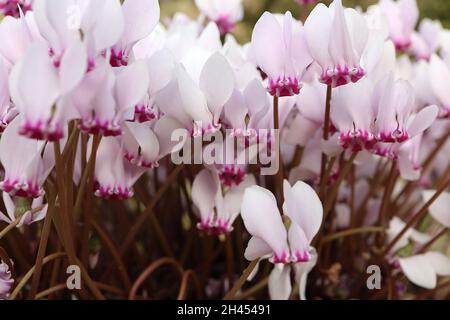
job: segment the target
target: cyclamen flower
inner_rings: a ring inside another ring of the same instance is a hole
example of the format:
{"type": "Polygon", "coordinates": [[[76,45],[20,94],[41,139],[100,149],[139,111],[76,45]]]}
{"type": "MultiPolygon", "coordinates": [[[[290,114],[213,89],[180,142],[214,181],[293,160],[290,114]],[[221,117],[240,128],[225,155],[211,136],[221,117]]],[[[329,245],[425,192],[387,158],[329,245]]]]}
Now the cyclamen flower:
{"type": "Polygon", "coordinates": [[[8,77],[9,77],[8,72],[6,68],[2,62],[0,62],[0,133],[2,133],[11,121],[17,116],[18,112],[14,105],[11,103],[10,98],[9,92],[8,77]]]}
{"type": "Polygon", "coordinates": [[[317,254],[314,248],[310,246],[312,240],[320,228],[322,222],[323,210],[321,202],[314,190],[306,184],[300,181],[292,187],[284,180],[284,198],[283,211],[290,220],[291,224],[287,232],[278,208],[275,197],[269,190],[256,186],[251,187],[246,189],[241,209],[241,214],[246,228],[252,236],[245,251],[245,258],[252,261],[261,258],[269,258],[275,265],[269,279],[269,293],[273,299],[288,299],[292,289],[290,279],[291,267],[287,264],[292,263],[296,273],[296,280],[299,284],[300,298],[305,300],[305,293],[307,276],[316,264],[317,254]]]}
{"type": "MultiPolygon", "coordinates": [[[[28,211],[22,214],[20,221],[17,225],[18,229],[19,228],[24,225],[29,225],[35,222],[37,222],[45,218],[48,208],[48,204],[43,205],[43,195],[38,198],[32,200],[31,206],[28,211]]],[[[3,201],[7,211],[6,215],[0,212],[0,220],[10,224],[14,222],[18,217],[16,214],[16,205],[11,197],[7,192],[3,192],[3,201]]]]}
{"type": "Polygon", "coordinates": [[[7,299],[14,283],[14,279],[12,277],[8,264],[7,264],[1,260],[0,261],[0,300],[7,299]]]}
{"type": "Polygon", "coordinates": [[[429,106],[420,110],[417,114],[413,114],[412,110],[414,105],[414,91],[411,85],[407,81],[401,80],[394,81],[393,75],[390,75],[379,83],[374,90],[376,100],[374,107],[375,112],[377,113],[375,127],[376,136],[378,141],[388,143],[399,142],[403,142],[421,133],[431,126],[439,114],[437,106],[429,106]]]}
{"type": "Polygon", "coordinates": [[[241,214],[246,228],[252,236],[245,252],[245,258],[251,261],[266,256],[274,263],[309,262],[312,257],[311,241],[318,231],[322,222],[323,210],[321,202],[314,190],[308,185],[299,181],[292,188],[286,180],[283,185],[285,201],[283,205],[283,211],[290,220],[291,224],[287,232],[278,208],[274,195],[268,190],[258,186],[254,186],[246,189],[241,209],[241,214]]]}
{"type": "Polygon", "coordinates": [[[179,121],[194,137],[217,131],[220,126],[220,116],[225,105],[232,95],[235,84],[233,71],[225,58],[219,53],[215,53],[208,58],[202,67],[194,66],[201,70],[199,75],[190,74],[183,65],[177,65],[173,73],[173,77],[169,84],[156,94],[156,103],[162,112],[171,117],[179,121]]]}
{"type": "Polygon", "coordinates": [[[224,194],[222,190],[217,172],[213,169],[204,169],[195,177],[192,187],[192,198],[193,202],[198,209],[201,221],[197,225],[198,229],[214,235],[223,234],[227,234],[233,230],[232,225],[239,214],[245,189],[255,184],[255,178],[249,174],[239,186],[233,186],[224,194]]]}
{"type": "Polygon", "coordinates": [[[118,43],[111,48],[110,64],[114,67],[127,66],[130,61],[133,46],[139,41],[147,37],[151,33],[158,23],[160,16],[160,9],[158,0],[125,0],[122,5],[122,9],[124,21],[124,28],[122,36],[118,43]]]}
{"type": "MultiPolygon", "coordinates": [[[[391,250],[390,253],[394,254],[400,249],[405,247],[410,244],[410,241],[413,241],[415,244],[422,245],[428,242],[432,238],[427,234],[423,233],[413,228],[409,228],[405,233],[399,240],[391,250]]],[[[398,217],[394,217],[389,223],[389,227],[387,231],[388,241],[392,240],[403,230],[406,225],[407,224],[398,217]]]]}
{"type": "Polygon", "coordinates": [[[442,24],[438,21],[433,21],[429,19],[424,19],[420,24],[418,33],[416,32],[413,33],[411,39],[411,50],[418,60],[422,59],[425,60],[429,60],[433,54],[437,52],[441,44],[442,24]]]}
{"type": "Polygon", "coordinates": [[[125,154],[125,158],[133,164],[141,167],[152,168],[159,166],[158,161],[168,154],[179,151],[183,145],[173,141],[172,140],[172,133],[176,130],[182,129],[178,122],[165,115],[152,126],[146,123],[142,124],[130,122],[126,122],[123,126],[124,133],[122,137],[124,150],[125,154]]]}
{"type": "Polygon", "coordinates": [[[145,168],[138,167],[133,165],[120,156],[123,152],[121,145],[115,137],[104,137],[101,142],[98,149],[96,162],[95,173],[96,182],[95,185],[95,195],[102,198],[120,200],[126,200],[133,196],[133,192],[132,187],[139,177],[145,172],[145,168]]]}
{"type": "Polygon", "coordinates": [[[0,188],[11,195],[15,196],[37,198],[41,196],[44,192],[42,186],[44,182],[54,166],[53,149],[53,145],[47,145],[43,142],[26,138],[19,134],[19,127],[22,120],[20,115],[7,127],[0,140],[0,160],[5,171],[4,179],[0,183],[0,188]]]}
{"type": "Polygon", "coordinates": [[[223,117],[227,128],[232,130],[232,136],[238,136],[249,137],[257,135],[257,131],[261,122],[268,113],[270,113],[270,104],[269,97],[260,80],[256,79],[250,82],[242,92],[237,89],[234,90],[233,94],[224,107],[224,112],[223,117]]]}
{"type": "Polygon", "coordinates": [[[25,136],[34,139],[54,141],[62,138],[66,122],[78,116],[73,113],[73,108],[68,107],[66,96],[80,83],[87,69],[87,55],[83,44],[75,42],[65,53],[58,68],[54,66],[48,54],[48,48],[42,43],[33,44],[27,51],[24,57],[16,64],[11,72],[9,82],[11,98],[17,108],[23,116],[20,133],[25,136]]]}
{"type": "Polygon", "coordinates": [[[32,4],[33,0],[0,0],[0,12],[5,16],[11,16],[17,18],[20,16],[20,10],[24,13],[32,9],[32,4]]]}
{"type": "Polygon", "coordinates": [[[0,45],[0,55],[2,58],[4,64],[8,71],[20,60],[27,49],[33,42],[45,42],[38,29],[36,24],[34,12],[30,11],[18,18],[14,18],[10,16],[4,17],[0,23],[0,37],[2,41],[0,45]]]}
{"type": "Polygon", "coordinates": [[[146,66],[143,61],[137,61],[129,66],[119,70],[113,69],[110,65],[103,61],[97,65],[95,69],[87,73],[80,85],[75,89],[71,96],[71,101],[79,112],[81,116],[81,120],[80,127],[82,131],[92,134],[101,134],[105,136],[117,136],[122,133],[121,126],[123,121],[133,119],[133,114],[135,106],[143,99],[148,89],[149,78],[146,66]]]}
{"type": "Polygon", "coordinates": [[[257,64],[268,76],[268,90],[271,95],[279,97],[297,95],[300,91],[301,85],[301,81],[307,67],[311,64],[313,60],[308,51],[306,42],[304,29],[300,22],[293,20],[291,12],[286,12],[283,18],[279,19],[274,15],[266,11],[258,21],[255,26],[253,31],[251,43],[251,50],[257,64]]]}
{"type": "Polygon", "coordinates": [[[219,29],[221,34],[225,34],[231,31],[235,27],[236,23],[243,19],[244,11],[242,3],[242,0],[229,0],[225,1],[221,0],[195,0],[195,2],[200,11],[207,16],[210,20],[215,22],[219,29]]]}
{"type": "Polygon", "coordinates": [[[305,23],[305,30],[306,38],[310,53],[322,69],[322,73],[320,77],[320,81],[325,84],[336,87],[360,80],[364,76],[366,72],[363,67],[361,59],[368,42],[369,32],[366,20],[363,16],[354,9],[348,8],[344,10],[341,0],[335,0],[328,9],[324,4],[318,4],[311,13],[305,23]]]}
{"type": "Polygon", "coordinates": [[[419,12],[416,0],[400,0],[396,1],[392,0],[381,0],[379,4],[382,13],[387,17],[389,28],[390,37],[398,50],[406,50],[411,46],[413,33],[419,17],[419,12]]]}
{"type": "Polygon", "coordinates": [[[440,118],[450,118],[450,98],[448,95],[448,90],[450,82],[450,67],[440,58],[436,55],[432,55],[429,66],[429,74],[428,74],[431,90],[437,99],[439,103],[440,110],[439,115],[440,118]]]}

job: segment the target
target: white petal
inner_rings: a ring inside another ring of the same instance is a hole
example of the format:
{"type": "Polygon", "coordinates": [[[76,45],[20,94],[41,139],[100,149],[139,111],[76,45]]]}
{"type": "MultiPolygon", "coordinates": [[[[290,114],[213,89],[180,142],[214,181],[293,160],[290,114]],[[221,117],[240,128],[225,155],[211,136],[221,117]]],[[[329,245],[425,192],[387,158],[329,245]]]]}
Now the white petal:
{"type": "MultiPolygon", "coordinates": [[[[429,211],[433,218],[446,227],[450,228],[450,192],[444,192],[433,202],[429,208],[429,211]]],[[[422,193],[425,202],[429,201],[432,198],[436,191],[434,190],[427,190],[422,193]]]]}
{"type": "Polygon", "coordinates": [[[291,269],[289,265],[275,265],[272,271],[269,276],[268,284],[269,294],[271,300],[288,300],[292,290],[291,278],[290,277],[291,269]]]}
{"type": "Polygon", "coordinates": [[[401,267],[406,277],[413,283],[421,287],[429,289],[433,289],[436,287],[437,279],[436,273],[434,269],[427,259],[424,255],[418,255],[405,258],[400,258],[399,261],[401,267]]]}
{"type": "Polygon", "coordinates": [[[68,49],[65,52],[61,61],[60,70],[60,78],[61,94],[66,94],[73,90],[81,81],[87,70],[87,63],[88,59],[86,47],[82,42],[74,41],[68,49]]]}
{"type": "Polygon", "coordinates": [[[436,272],[437,275],[444,276],[450,276],[450,258],[441,253],[437,252],[428,252],[424,254],[424,255],[428,261],[432,266],[436,272]]]}
{"type": "Polygon", "coordinates": [[[230,98],[233,92],[235,83],[234,78],[234,74],[227,60],[220,53],[216,53],[208,59],[200,75],[200,88],[205,94],[208,104],[209,109],[213,114],[215,119],[215,123],[217,123],[221,114],[221,112],[225,104],[230,98]]]}
{"type": "Polygon", "coordinates": [[[252,49],[259,67],[271,78],[275,79],[279,76],[283,75],[285,51],[285,45],[283,41],[283,34],[282,29],[275,16],[268,12],[265,12],[260,18],[254,27],[251,41],[252,49]]]}
{"type": "Polygon", "coordinates": [[[245,190],[241,211],[241,215],[243,219],[246,228],[250,234],[264,240],[272,249],[275,254],[281,257],[289,254],[287,243],[287,233],[280,215],[274,195],[266,189],[256,186],[252,186],[245,190]]]}
{"type": "Polygon", "coordinates": [[[307,184],[301,181],[299,181],[291,188],[288,181],[285,179],[283,186],[284,187],[285,203],[283,206],[283,211],[297,224],[303,229],[308,240],[311,241],[320,228],[323,217],[323,206],[316,192],[307,184]]]}
{"type": "Polygon", "coordinates": [[[249,241],[246,248],[244,255],[247,260],[252,261],[256,260],[257,259],[271,254],[273,250],[270,247],[265,241],[260,238],[253,236],[249,241]]]}
{"type": "Polygon", "coordinates": [[[207,220],[213,213],[214,204],[216,195],[219,187],[218,182],[214,177],[211,171],[207,169],[203,169],[195,178],[192,187],[192,198],[193,202],[197,207],[199,209],[202,220],[207,220]]]}

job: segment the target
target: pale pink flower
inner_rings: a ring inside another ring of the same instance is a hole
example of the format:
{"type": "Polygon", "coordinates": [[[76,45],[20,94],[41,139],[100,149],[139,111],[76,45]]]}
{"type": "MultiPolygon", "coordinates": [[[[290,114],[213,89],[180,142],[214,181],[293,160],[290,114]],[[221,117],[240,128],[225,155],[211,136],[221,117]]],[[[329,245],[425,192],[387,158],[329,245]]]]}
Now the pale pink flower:
{"type": "Polygon", "coordinates": [[[242,92],[236,88],[231,97],[224,106],[223,115],[223,121],[226,125],[227,129],[232,129],[232,136],[240,136],[249,137],[258,135],[257,129],[261,128],[261,121],[264,121],[264,116],[270,113],[270,104],[269,97],[260,80],[255,79],[250,82],[242,92]]]}
{"type": "Polygon", "coordinates": [[[242,4],[242,0],[229,0],[225,1],[221,0],[195,0],[195,2],[200,11],[205,15],[212,21],[216,23],[222,35],[231,31],[235,27],[236,23],[242,20],[244,13],[244,9],[242,4]]]}
{"type": "Polygon", "coordinates": [[[7,264],[1,260],[0,261],[0,300],[7,299],[12,288],[14,283],[14,279],[12,277],[8,264],[7,264]]]}
{"type": "Polygon", "coordinates": [[[29,47],[23,58],[16,64],[11,72],[9,83],[11,97],[16,107],[23,116],[20,133],[30,138],[35,139],[54,141],[62,138],[64,134],[64,127],[67,121],[77,117],[77,113],[68,105],[67,95],[80,83],[87,69],[87,56],[83,43],[75,42],[72,47],[67,49],[59,66],[55,66],[48,54],[48,47],[42,43],[36,43],[29,47]]]}
{"type": "Polygon", "coordinates": [[[81,121],[80,128],[84,131],[91,134],[95,134],[99,133],[105,136],[116,136],[122,133],[121,126],[123,121],[134,119],[135,106],[144,98],[148,90],[149,78],[148,71],[146,65],[143,61],[137,61],[127,67],[121,68],[113,68],[104,61],[99,62],[95,69],[87,73],[81,84],[77,87],[71,96],[71,101],[81,115],[81,121]]]}
{"type": "Polygon", "coordinates": [[[284,186],[284,193],[285,201],[283,205],[283,211],[292,223],[287,232],[275,198],[269,190],[256,186],[247,188],[245,192],[241,210],[241,214],[246,228],[252,236],[245,252],[246,259],[253,260],[263,257],[269,257],[273,263],[306,262],[311,261],[311,241],[318,231],[322,222],[323,208],[320,200],[314,190],[306,184],[299,181],[292,188],[286,180],[284,186]]]}
{"type": "MultiPolygon", "coordinates": [[[[32,201],[30,210],[26,212],[20,217],[20,221],[17,225],[18,229],[19,228],[24,225],[29,225],[35,222],[37,222],[45,218],[48,208],[48,204],[43,205],[44,196],[40,196],[32,201]],[[44,206],[36,212],[32,212],[32,211],[41,207],[44,206]]],[[[16,206],[13,201],[13,200],[9,194],[3,191],[3,202],[5,206],[6,210],[6,215],[0,211],[0,220],[5,222],[9,224],[14,222],[17,218],[15,210],[16,210],[16,206]]]]}
{"type": "Polygon", "coordinates": [[[5,175],[0,183],[0,188],[6,192],[13,196],[17,196],[37,198],[41,196],[44,192],[42,186],[44,182],[54,166],[53,149],[53,145],[47,145],[43,142],[26,138],[19,134],[19,127],[22,120],[20,116],[11,122],[4,132],[0,141],[0,160],[5,171],[5,175]]]}
{"type": "Polygon", "coordinates": [[[251,175],[247,175],[244,181],[238,186],[231,186],[224,195],[220,182],[218,172],[213,168],[208,169],[204,169],[195,177],[192,187],[192,199],[199,212],[200,221],[197,225],[198,229],[214,235],[232,232],[233,228],[232,225],[239,214],[245,189],[255,184],[255,178],[251,175]]]}
{"type": "Polygon", "coordinates": [[[421,133],[431,126],[439,114],[437,106],[429,106],[420,110],[417,114],[413,114],[414,102],[414,91],[409,82],[402,80],[394,80],[393,76],[390,75],[377,84],[374,90],[374,108],[376,116],[375,128],[374,132],[378,141],[388,143],[399,142],[403,142],[421,133]]]}
{"type": "Polygon", "coordinates": [[[9,87],[8,80],[9,76],[8,72],[6,68],[2,62],[0,62],[0,133],[2,133],[11,121],[17,116],[18,112],[14,105],[10,102],[9,87]]]}
{"type": "Polygon", "coordinates": [[[33,0],[0,0],[0,13],[1,11],[3,16],[10,16],[18,18],[20,15],[20,10],[24,13],[32,9],[33,0]]]}
{"type": "Polygon", "coordinates": [[[252,35],[251,48],[256,64],[268,75],[268,89],[270,94],[277,97],[295,95],[299,93],[301,86],[301,81],[306,69],[313,61],[308,51],[305,36],[305,31],[300,22],[294,20],[290,12],[286,12],[284,16],[279,18],[269,12],[265,12],[258,21],[255,26],[252,35]]]}
{"type": "Polygon", "coordinates": [[[125,158],[133,164],[141,167],[152,168],[159,166],[158,161],[170,153],[177,152],[183,146],[176,141],[172,141],[172,133],[182,128],[178,122],[167,116],[165,116],[151,124],[147,123],[140,123],[128,122],[124,123],[123,128],[124,133],[122,137],[124,153],[125,158]]]}
{"type": "Polygon", "coordinates": [[[0,37],[2,41],[0,44],[0,55],[6,67],[10,70],[14,64],[18,62],[31,44],[36,41],[45,42],[40,33],[36,24],[34,12],[30,11],[18,18],[14,18],[10,16],[4,18],[0,23],[0,37]]]}
{"type": "Polygon", "coordinates": [[[418,60],[429,60],[433,54],[437,52],[441,44],[441,34],[443,29],[442,25],[439,21],[435,21],[428,19],[423,19],[419,26],[419,32],[414,32],[411,37],[411,50],[418,60]]]}
{"type": "Polygon", "coordinates": [[[152,33],[158,22],[160,17],[160,9],[158,0],[125,0],[122,5],[122,9],[124,21],[124,28],[122,36],[116,45],[112,46],[111,53],[110,62],[112,66],[117,67],[128,65],[130,60],[133,46],[139,41],[145,38],[152,33]]]}
{"type": "Polygon", "coordinates": [[[413,33],[419,18],[419,12],[416,0],[380,0],[379,6],[382,12],[387,18],[389,26],[390,37],[398,50],[407,50],[411,45],[413,33]]]}
{"type": "Polygon", "coordinates": [[[168,85],[157,93],[156,98],[156,103],[160,110],[169,116],[177,120],[194,136],[200,136],[204,134],[217,131],[220,126],[220,119],[224,106],[233,94],[235,85],[234,74],[227,60],[219,53],[215,53],[206,59],[205,63],[195,67],[195,70],[200,70],[199,74],[192,70],[190,74],[187,68],[180,64],[175,67],[172,79],[168,85]]]}
{"type": "Polygon", "coordinates": [[[429,66],[429,75],[428,73],[430,87],[432,92],[437,99],[439,103],[440,110],[439,115],[440,118],[446,118],[450,117],[450,98],[448,94],[448,90],[450,82],[450,68],[441,58],[436,55],[432,55],[429,66]]]}
{"type": "Polygon", "coordinates": [[[350,8],[344,9],[341,0],[335,0],[329,8],[322,4],[318,4],[311,13],[305,23],[305,28],[306,38],[310,52],[312,56],[322,69],[322,73],[320,77],[320,81],[333,87],[337,87],[352,82],[356,82],[364,76],[366,72],[363,67],[361,59],[365,50],[368,41],[369,31],[365,18],[355,10],[350,8]]]}
{"type": "Polygon", "coordinates": [[[95,186],[95,195],[107,199],[126,200],[134,195],[132,187],[139,177],[144,173],[146,169],[141,167],[136,166],[127,161],[119,155],[123,154],[123,149],[118,140],[114,137],[104,137],[101,142],[98,149],[95,173],[95,177],[96,181],[95,186]]]}

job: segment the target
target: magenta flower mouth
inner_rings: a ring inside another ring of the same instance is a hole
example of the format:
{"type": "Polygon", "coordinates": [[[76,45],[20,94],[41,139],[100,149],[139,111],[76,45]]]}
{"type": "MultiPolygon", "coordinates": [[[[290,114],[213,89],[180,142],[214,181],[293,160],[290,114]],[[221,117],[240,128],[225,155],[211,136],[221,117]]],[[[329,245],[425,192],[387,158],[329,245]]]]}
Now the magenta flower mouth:
{"type": "Polygon", "coordinates": [[[222,169],[219,174],[219,177],[222,183],[226,186],[230,187],[234,185],[238,186],[239,185],[243,182],[246,175],[245,171],[243,169],[233,165],[225,165],[222,169]]]}
{"type": "Polygon", "coordinates": [[[291,96],[296,95],[300,93],[301,86],[298,79],[293,77],[290,77],[286,78],[282,78],[284,79],[279,78],[276,80],[270,79],[269,82],[269,92],[272,96],[281,97],[291,96]]]}
{"type": "Polygon", "coordinates": [[[21,127],[19,133],[20,134],[29,138],[38,140],[53,141],[58,141],[64,137],[64,133],[61,124],[57,123],[50,123],[50,121],[43,121],[39,120],[34,122],[27,120],[21,127]]]}
{"type": "Polygon", "coordinates": [[[332,86],[334,88],[345,85],[349,83],[355,83],[365,76],[365,70],[359,66],[351,68],[347,66],[339,66],[334,69],[328,69],[323,72],[320,78],[320,82],[324,83],[324,84],[332,86]]]}
{"type": "Polygon", "coordinates": [[[107,120],[103,121],[97,119],[86,119],[82,120],[79,126],[80,130],[86,133],[94,135],[96,134],[100,134],[106,137],[109,136],[119,136],[122,134],[122,130],[119,124],[107,120]]]}
{"type": "Polygon", "coordinates": [[[31,182],[32,181],[21,182],[18,180],[14,180],[6,179],[0,183],[0,187],[3,191],[8,193],[13,196],[23,197],[28,198],[37,198],[39,197],[44,193],[40,186],[35,183],[31,182]]]}
{"type": "Polygon", "coordinates": [[[15,18],[19,18],[20,16],[19,5],[23,13],[27,13],[26,12],[31,10],[32,8],[31,4],[24,3],[24,1],[22,0],[5,0],[4,2],[0,2],[0,10],[3,14],[5,16],[11,16],[15,18]]]}
{"type": "Polygon", "coordinates": [[[221,34],[223,35],[228,33],[235,28],[236,24],[237,23],[232,22],[228,16],[222,16],[218,18],[220,19],[215,20],[215,22],[221,34]]]}
{"type": "Polygon", "coordinates": [[[129,188],[124,186],[113,187],[105,186],[99,186],[97,190],[95,191],[95,195],[98,197],[111,200],[125,200],[130,199],[134,195],[133,191],[129,188]]]}

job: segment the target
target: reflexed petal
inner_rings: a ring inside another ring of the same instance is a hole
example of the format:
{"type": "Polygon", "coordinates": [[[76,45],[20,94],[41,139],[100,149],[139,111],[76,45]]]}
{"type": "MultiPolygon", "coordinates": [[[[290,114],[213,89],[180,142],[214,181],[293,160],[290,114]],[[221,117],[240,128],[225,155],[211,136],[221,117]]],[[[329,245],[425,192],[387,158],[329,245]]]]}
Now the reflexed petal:
{"type": "Polygon", "coordinates": [[[274,195],[269,190],[257,186],[252,186],[245,190],[241,211],[241,215],[243,219],[246,228],[250,234],[264,240],[272,249],[275,254],[280,258],[288,257],[289,253],[287,242],[287,233],[280,215],[274,195]]]}
{"type": "Polygon", "coordinates": [[[257,22],[253,30],[252,39],[251,43],[253,52],[255,55],[256,61],[259,67],[272,78],[275,79],[279,76],[283,75],[283,71],[285,54],[285,45],[283,42],[283,34],[282,29],[275,16],[268,12],[265,12],[257,22]]]}
{"type": "Polygon", "coordinates": [[[204,169],[196,176],[192,185],[192,198],[193,202],[197,207],[199,209],[202,220],[207,221],[208,219],[213,213],[214,204],[216,195],[218,191],[219,185],[217,179],[215,179],[211,171],[207,169],[204,169]]]}
{"type": "Polygon", "coordinates": [[[400,265],[406,277],[413,283],[421,287],[428,289],[435,289],[437,282],[437,278],[436,273],[433,267],[428,260],[426,256],[422,255],[410,256],[412,257],[400,258],[399,261],[400,265]]]}
{"type": "MultiPolygon", "coordinates": [[[[450,192],[444,192],[433,202],[429,208],[429,211],[433,218],[446,227],[450,228],[450,192]]],[[[422,192],[422,196],[426,202],[430,200],[434,195],[436,191],[434,190],[427,190],[422,192]]]]}
{"type": "Polygon", "coordinates": [[[269,294],[271,300],[288,300],[292,290],[291,278],[290,277],[291,270],[290,266],[286,265],[274,265],[273,269],[269,276],[268,284],[269,294]]]}

